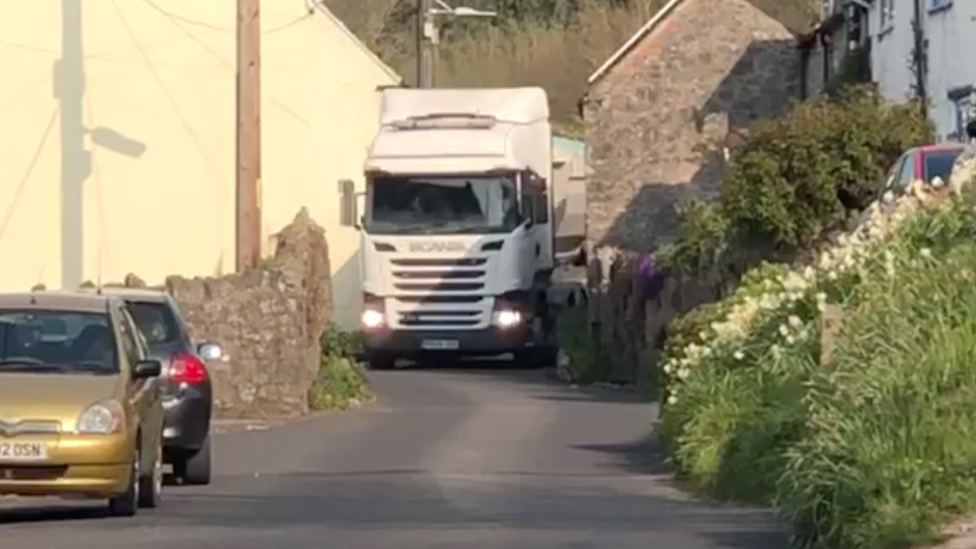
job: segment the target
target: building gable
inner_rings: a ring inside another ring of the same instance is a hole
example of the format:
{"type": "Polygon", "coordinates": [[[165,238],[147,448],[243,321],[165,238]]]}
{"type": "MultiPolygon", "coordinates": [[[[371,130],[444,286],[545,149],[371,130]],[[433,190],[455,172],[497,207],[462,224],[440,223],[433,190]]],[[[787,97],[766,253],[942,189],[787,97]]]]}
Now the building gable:
{"type": "Polygon", "coordinates": [[[677,227],[676,204],[690,198],[712,195],[717,189],[725,165],[721,149],[727,138],[758,120],[783,114],[796,96],[799,88],[799,57],[794,36],[782,23],[764,13],[748,0],[679,0],[652,29],[631,42],[628,50],[594,78],[584,105],[588,147],[588,228],[591,246],[610,245],[634,251],[647,251],[672,238],[677,227]]]}
{"type": "MultiPolygon", "coordinates": [[[[789,32],[795,34],[807,31],[816,21],[816,0],[711,0],[708,4],[709,9],[717,8],[717,11],[725,11],[725,2],[739,3],[738,9],[744,9],[750,6],[778,23],[789,32]]],[[[595,84],[618,64],[630,55],[641,55],[653,51],[653,47],[645,46],[641,52],[641,44],[649,41],[653,43],[657,35],[664,32],[673,25],[672,17],[684,2],[693,2],[697,0],[668,0],[660,10],[639,29],[619,48],[614,52],[587,78],[590,85],[595,84]]]]}

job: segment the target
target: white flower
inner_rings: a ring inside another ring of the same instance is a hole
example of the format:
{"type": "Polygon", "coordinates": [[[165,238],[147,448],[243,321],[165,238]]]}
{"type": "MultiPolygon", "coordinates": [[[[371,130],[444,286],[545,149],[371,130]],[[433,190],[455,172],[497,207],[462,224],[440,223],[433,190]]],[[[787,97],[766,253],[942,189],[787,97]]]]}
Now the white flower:
{"type": "Polygon", "coordinates": [[[837,272],[835,271],[830,271],[828,274],[828,279],[832,281],[833,281],[837,280],[838,276],[837,272]]]}
{"type": "Polygon", "coordinates": [[[779,359],[782,355],[782,349],[778,344],[774,344],[770,347],[770,351],[774,358],[779,359]]]}
{"type": "Polygon", "coordinates": [[[670,405],[674,405],[678,402],[677,397],[676,395],[672,394],[667,398],[667,403],[670,405]]]}
{"type": "Polygon", "coordinates": [[[745,358],[745,354],[740,350],[741,351],[736,351],[733,355],[733,357],[737,360],[742,360],[745,358]]]}
{"type": "Polygon", "coordinates": [[[796,340],[793,335],[789,335],[787,336],[786,337],[786,342],[790,345],[794,344],[796,340]]]}
{"type": "Polygon", "coordinates": [[[919,253],[922,257],[927,259],[932,257],[932,253],[931,249],[927,248],[922,248],[919,253]]]}
{"type": "Polygon", "coordinates": [[[827,299],[827,296],[825,292],[818,292],[815,297],[817,302],[820,303],[825,303],[827,299]]]}
{"type": "Polygon", "coordinates": [[[784,324],[779,326],[779,333],[783,336],[785,337],[789,335],[789,328],[784,324]]]}
{"type": "Polygon", "coordinates": [[[809,284],[807,279],[806,279],[800,274],[791,271],[783,278],[783,289],[793,292],[802,291],[806,289],[809,284]]]}
{"type": "Polygon", "coordinates": [[[798,316],[794,315],[790,315],[787,320],[789,325],[793,328],[797,329],[803,326],[803,322],[798,316]]]}
{"type": "Polygon", "coordinates": [[[677,373],[678,378],[683,379],[687,378],[690,373],[690,370],[683,368],[684,369],[679,369],[677,373]]]}

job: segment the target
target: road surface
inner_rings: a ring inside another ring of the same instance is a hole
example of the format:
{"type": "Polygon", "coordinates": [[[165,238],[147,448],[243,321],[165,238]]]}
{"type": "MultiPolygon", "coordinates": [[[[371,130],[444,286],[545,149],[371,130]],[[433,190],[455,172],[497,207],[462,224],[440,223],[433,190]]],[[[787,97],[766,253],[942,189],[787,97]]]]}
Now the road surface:
{"type": "Polygon", "coordinates": [[[693,502],[670,486],[646,437],[654,409],[619,392],[575,389],[548,381],[542,371],[413,370],[373,373],[378,402],[365,409],[343,415],[320,417],[264,430],[233,429],[216,437],[216,478],[210,487],[167,487],[163,506],[129,519],[101,517],[101,505],[81,506],[8,500],[0,505],[0,547],[42,549],[467,549],[704,549],[708,548],[781,549],[786,541],[763,512],[693,502]]]}

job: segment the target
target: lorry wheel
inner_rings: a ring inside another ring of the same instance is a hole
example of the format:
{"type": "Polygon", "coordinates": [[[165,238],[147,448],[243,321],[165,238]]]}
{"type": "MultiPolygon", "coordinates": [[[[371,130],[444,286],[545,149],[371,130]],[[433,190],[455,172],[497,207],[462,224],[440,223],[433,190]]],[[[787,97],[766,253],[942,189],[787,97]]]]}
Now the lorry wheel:
{"type": "Polygon", "coordinates": [[[395,368],[396,362],[396,357],[391,355],[383,354],[368,354],[366,358],[366,362],[370,370],[390,370],[395,368]]]}

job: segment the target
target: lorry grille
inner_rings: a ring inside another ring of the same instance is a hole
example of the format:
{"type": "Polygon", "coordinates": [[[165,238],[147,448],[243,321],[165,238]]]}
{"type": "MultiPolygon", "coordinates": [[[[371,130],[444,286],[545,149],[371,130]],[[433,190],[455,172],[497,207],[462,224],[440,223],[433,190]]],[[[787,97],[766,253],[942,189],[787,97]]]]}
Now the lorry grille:
{"type": "Polygon", "coordinates": [[[474,329],[484,326],[487,322],[485,289],[488,257],[468,257],[460,258],[391,259],[394,286],[396,293],[394,300],[393,320],[401,327],[421,329],[454,329],[463,328],[474,329]]]}

